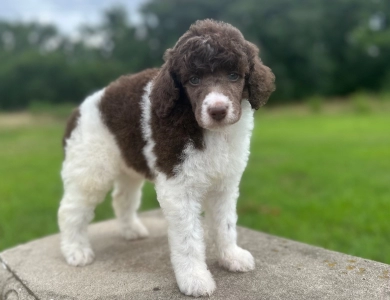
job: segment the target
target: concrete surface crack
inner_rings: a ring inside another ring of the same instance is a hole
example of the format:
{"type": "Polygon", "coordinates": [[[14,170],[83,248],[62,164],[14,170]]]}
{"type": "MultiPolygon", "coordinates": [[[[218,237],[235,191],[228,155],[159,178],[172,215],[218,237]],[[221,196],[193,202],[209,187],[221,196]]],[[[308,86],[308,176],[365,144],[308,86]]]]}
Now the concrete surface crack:
{"type": "Polygon", "coordinates": [[[4,259],[0,256],[0,261],[2,265],[7,271],[11,273],[14,278],[24,287],[29,294],[37,300],[40,300],[33,292],[29,287],[25,285],[19,276],[9,267],[4,259]]]}

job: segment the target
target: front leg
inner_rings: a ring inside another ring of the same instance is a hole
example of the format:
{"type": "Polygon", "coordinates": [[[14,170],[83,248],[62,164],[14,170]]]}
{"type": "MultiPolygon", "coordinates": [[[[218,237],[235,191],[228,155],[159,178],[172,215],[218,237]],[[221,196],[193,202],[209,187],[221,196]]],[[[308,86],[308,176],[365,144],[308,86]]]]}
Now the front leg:
{"type": "Polygon", "coordinates": [[[208,194],[206,201],[205,199],[206,218],[212,238],[215,242],[217,247],[219,264],[228,270],[234,272],[245,272],[255,269],[255,264],[254,259],[250,252],[241,248],[237,244],[237,239],[236,224],[237,220],[236,205],[239,194],[239,187],[238,189],[239,180],[227,180],[216,189],[208,194]]]}
{"type": "Polygon", "coordinates": [[[156,184],[157,197],[163,212],[168,222],[168,233],[171,255],[171,260],[179,289],[184,294],[197,297],[202,296],[211,295],[215,289],[215,282],[205,262],[205,247],[203,235],[203,227],[200,219],[201,207],[201,196],[192,188],[173,183],[168,180],[156,184]]]}

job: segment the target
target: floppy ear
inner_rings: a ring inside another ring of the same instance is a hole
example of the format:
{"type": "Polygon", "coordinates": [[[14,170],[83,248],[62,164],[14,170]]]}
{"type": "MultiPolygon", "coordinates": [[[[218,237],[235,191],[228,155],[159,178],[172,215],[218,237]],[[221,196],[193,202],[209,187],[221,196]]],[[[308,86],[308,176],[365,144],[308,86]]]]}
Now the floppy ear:
{"type": "Polygon", "coordinates": [[[247,42],[247,51],[249,63],[249,74],[247,74],[246,83],[246,89],[248,90],[243,93],[248,97],[248,99],[253,109],[258,109],[262,106],[265,105],[270,95],[275,89],[274,80],[275,82],[275,77],[270,68],[269,68],[263,64],[258,56],[259,50],[253,43],[247,42]]]}
{"type": "Polygon", "coordinates": [[[176,102],[179,98],[180,91],[175,81],[176,81],[175,75],[171,69],[170,50],[169,48],[165,53],[164,58],[166,61],[155,78],[153,82],[153,87],[151,93],[151,98],[152,106],[155,111],[160,118],[164,118],[168,116],[172,110],[176,102]]]}

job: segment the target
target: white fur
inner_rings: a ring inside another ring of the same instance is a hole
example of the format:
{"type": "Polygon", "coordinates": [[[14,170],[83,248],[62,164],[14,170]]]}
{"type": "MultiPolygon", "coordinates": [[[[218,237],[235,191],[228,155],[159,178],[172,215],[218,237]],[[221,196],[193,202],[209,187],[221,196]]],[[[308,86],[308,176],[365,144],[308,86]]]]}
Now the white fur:
{"type": "MultiPolygon", "coordinates": [[[[175,167],[176,176],[168,178],[165,174],[156,169],[155,143],[150,124],[151,106],[149,96],[153,83],[149,83],[146,87],[141,103],[141,124],[143,137],[146,143],[143,152],[149,167],[155,175],[155,186],[159,203],[168,222],[168,234],[171,251],[171,259],[178,285],[183,294],[195,296],[211,295],[215,288],[215,283],[205,261],[205,247],[200,214],[203,206],[206,211],[206,217],[217,246],[220,265],[231,271],[248,271],[254,269],[254,259],[249,252],[238,247],[236,243],[236,204],[240,179],[247,163],[249,152],[250,137],[253,126],[253,112],[247,99],[242,101],[242,115],[238,122],[216,131],[204,130],[205,149],[201,150],[195,149],[191,143],[186,146],[183,156],[183,162],[175,167]]],[[[101,91],[87,98],[81,106],[81,114],[77,126],[66,143],[66,156],[61,174],[64,182],[64,194],[59,211],[59,223],[62,234],[61,249],[68,263],[72,265],[81,266],[92,262],[94,255],[87,238],[87,224],[92,220],[94,207],[102,200],[114,183],[113,205],[124,236],[131,239],[148,236],[147,230],[138,219],[136,212],[140,202],[142,185],[144,178],[126,166],[113,136],[102,122],[97,105],[105,91],[101,91]]],[[[214,101],[229,101],[223,94],[211,93],[205,98],[210,106],[214,101]]],[[[229,114],[233,112],[230,106],[229,114]]]]}
{"type": "Polygon", "coordinates": [[[201,119],[202,124],[203,124],[205,128],[213,126],[215,122],[210,115],[208,111],[210,107],[211,108],[216,106],[221,105],[225,106],[227,109],[227,114],[223,121],[223,123],[227,123],[228,125],[232,120],[236,119],[234,118],[234,114],[235,112],[233,110],[232,103],[227,96],[219,92],[215,91],[213,91],[206,95],[206,96],[202,104],[201,119]]]}
{"type": "Polygon", "coordinates": [[[112,187],[115,181],[115,188],[113,194],[113,202],[114,210],[118,218],[123,235],[128,239],[148,236],[146,228],[140,222],[135,212],[139,205],[143,180],[142,176],[127,168],[121,157],[120,151],[113,136],[102,122],[98,105],[105,90],[101,90],[92,95],[85,100],[80,107],[80,117],[77,125],[66,142],[65,150],[66,154],[61,173],[64,185],[64,195],[61,202],[58,214],[58,220],[61,233],[61,249],[68,263],[75,266],[81,266],[91,263],[94,257],[87,235],[87,225],[93,219],[95,206],[103,201],[107,193],[112,187]],[[130,184],[128,179],[132,179],[134,183],[130,184]]]}
{"type": "Polygon", "coordinates": [[[146,143],[146,145],[143,150],[143,153],[146,159],[149,168],[154,174],[155,172],[156,156],[153,151],[155,146],[155,142],[152,137],[152,130],[150,125],[151,113],[151,103],[149,98],[152,88],[152,81],[147,84],[145,88],[145,92],[141,100],[141,125],[143,138],[146,143]]]}
{"type": "Polygon", "coordinates": [[[205,263],[205,248],[203,240],[203,230],[199,217],[202,205],[206,207],[206,215],[217,244],[220,264],[232,271],[248,271],[254,269],[254,260],[249,252],[238,247],[236,243],[236,203],[238,195],[238,186],[249,156],[250,135],[253,127],[253,112],[248,101],[243,100],[242,105],[242,117],[237,123],[227,127],[220,131],[213,131],[205,130],[204,138],[205,142],[205,150],[197,150],[190,143],[185,150],[184,162],[176,168],[177,176],[169,179],[163,174],[159,172],[155,182],[158,200],[164,212],[169,224],[169,238],[171,250],[171,258],[179,288],[183,293],[193,295],[207,295],[215,289],[215,284],[205,263]],[[200,287],[198,278],[206,276],[207,280],[200,287]],[[230,224],[229,230],[226,225],[230,224]]]}

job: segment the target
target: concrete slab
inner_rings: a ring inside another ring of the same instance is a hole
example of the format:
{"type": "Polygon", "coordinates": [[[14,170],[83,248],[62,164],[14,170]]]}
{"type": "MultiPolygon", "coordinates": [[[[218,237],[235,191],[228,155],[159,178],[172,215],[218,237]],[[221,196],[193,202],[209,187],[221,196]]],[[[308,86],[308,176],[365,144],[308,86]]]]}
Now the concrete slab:
{"type": "MultiPolygon", "coordinates": [[[[179,292],[170,263],[165,221],[159,211],[142,213],[142,218],[152,235],[148,239],[128,242],[122,239],[113,220],[90,225],[89,232],[96,255],[96,260],[92,265],[82,268],[71,267],[66,264],[59,250],[59,235],[54,235],[13,248],[0,253],[0,299],[12,300],[17,299],[86,299],[189,299],[179,292]]],[[[217,290],[209,299],[333,299],[390,299],[390,266],[380,263],[327,250],[242,228],[239,228],[239,244],[252,252],[256,260],[256,270],[249,273],[231,273],[219,268],[212,250],[209,246],[207,263],[217,283],[217,290]]]]}

